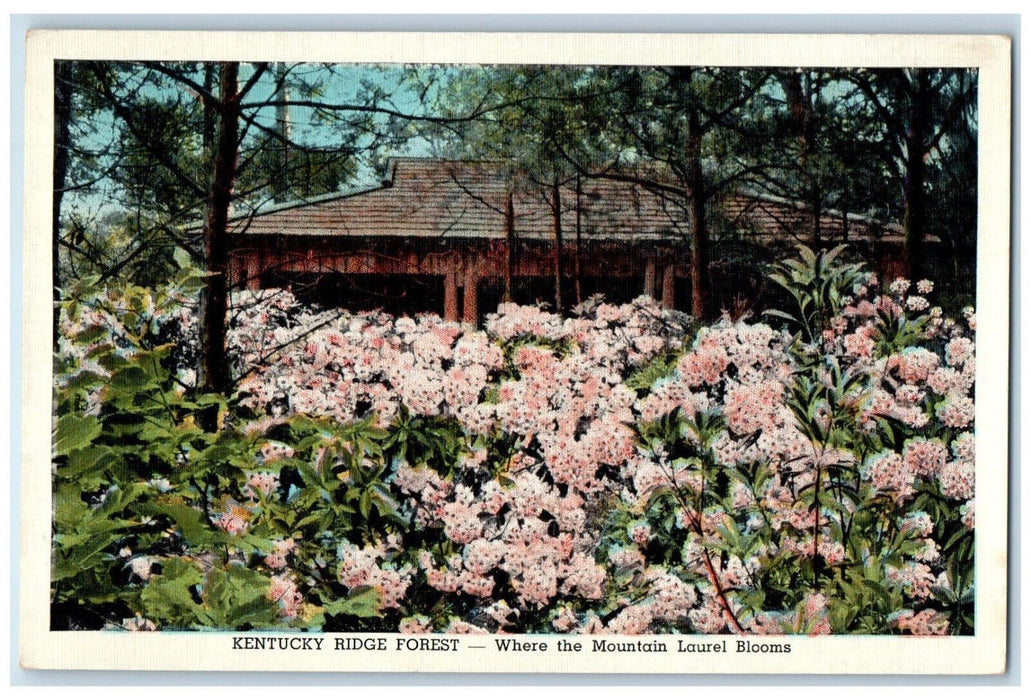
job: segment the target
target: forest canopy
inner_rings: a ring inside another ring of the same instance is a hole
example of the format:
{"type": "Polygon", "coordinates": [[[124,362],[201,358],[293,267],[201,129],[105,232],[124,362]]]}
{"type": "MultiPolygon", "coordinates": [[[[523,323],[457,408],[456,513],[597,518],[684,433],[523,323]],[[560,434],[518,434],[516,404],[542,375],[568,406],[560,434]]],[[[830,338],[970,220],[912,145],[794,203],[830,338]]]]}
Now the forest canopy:
{"type": "Polygon", "coordinates": [[[150,283],[166,279],[179,251],[198,264],[206,264],[202,241],[186,232],[208,216],[217,159],[233,158],[228,202],[234,215],[245,215],[271,203],[298,200],[353,187],[379,177],[386,158],[399,155],[498,159],[536,182],[632,174],[680,196],[685,218],[704,228],[684,244],[694,247],[723,232],[705,229],[705,208],[724,190],[742,187],[808,204],[816,226],[821,212],[831,209],[903,224],[910,233],[914,265],[921,264],[920,235],[936,237],[947,266],[935,266],[957,282],[970,278],[976,219],[977,71],[950,69],[886,69],[490,66],[413,66],[306,64],[127,63],[64,61],[56,63],[54,202],[53,221],[60,279],[92,273],[150,283]],[[224,141],[218,137],[234,121],[224,141]]]}

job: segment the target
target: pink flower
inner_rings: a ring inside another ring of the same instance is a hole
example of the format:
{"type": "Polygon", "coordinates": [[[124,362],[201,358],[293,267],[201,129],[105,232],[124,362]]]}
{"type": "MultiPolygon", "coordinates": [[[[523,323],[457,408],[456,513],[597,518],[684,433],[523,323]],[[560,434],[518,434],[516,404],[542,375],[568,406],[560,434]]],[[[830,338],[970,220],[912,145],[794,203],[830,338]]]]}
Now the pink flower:
{"type": "Polygon", "coordinates": [[[269,599],[279,604],[283,618],[290,619],[297,617],[303,603],[303,597],[292,580],[287,575],[272,577],[270,590],[267,595],[269,599]]]}
{"type": "Polygon", "coordinates": [[[386,545],[370,545],[360,549],[355,544],[347,543],[341,546],[338,556],[340,562],[339,581],[350,588],[358,586],[371,586],[379,592],[381,607],[386,608],[399,608],[403,600],[411,581],[413,570],[410,566],[396,568],[388,562],[389,556],[386,545]]]}
{"type": "Polygon", "coordinates": [[[928,537],[933,531],[934,524],[927,512],[918,511],[909,514],[900,522],[900,530],[903,532],[912,533],[919,537],[928,537]]]}
{"type": "Polygon", "coordinates": [[[916,613],[911,610],[904,610],[895,614],[891,620],[891,626],[903,632],[918,636],[938,636],[947,634],[949,625],[948,619],[943,613],[929,609],[916,613]]]}
{"type": "Polygon", "coordinates": [[[939,482],[943,493],[946,497],[958,500],[967,500],[973,498],[975,472],[973,463],[965,460],[948,461],[939,473],[939,482]]]}
{"type": "Polygon", "coordinates": [[[121,626],[124,630],[132,632],[140,632],[157,631],[157,627],[154,622],[138,615],[132,618],[126,618],[121,621],[121,626]]]}
{"type": "Polygon", "coordinates": [[[929,566],[925,563],[909,562],[898,568],[890,566],[886,567],[887,580],[903,588],[906,593],[917,600],[923,600],[932,597],[931,587],[937,584],[929,566]]]}
{"type": "Polygon", "coordinates": [[[973,462],[975,455],[975,442],[973,434],[969,432],[964,432],[957,436],[955,440],[951,443],[951,450],[956,459],[968,462],[973,462]]]}
{"type": "Polygon", "coordinates": [[[957,366],[962,365],[973,359],[974,355],[974,343],[969,339],[962,337],[956,337],[949,341],[946,347],[946,361],[951,366],[957,366]]]}
{"type": "Polygon", "coordinates": [[[248,479],[248,485],[244,488],[244,492],[249,496],[254,497],[258,494],[268,497],[278,488],[279,484],[278,475],[268,472],[252,473],[248,479]]]}
{"type": "Polygon", "coordinates": [[[478,575],[485,575],[500,563],[506,551],[502,542],[483,539],[475,539],[466,545],[463,556],[465,567],[471,572],[478,575]]]}
{"type": "Polygon", "coordinates": [[[963,428],[968,427],[973,423],[975,415],[975,406],[973,400],[965,396],[949,395],[937,411],[938,418],[946,425],[955,428],[963,428]]]}
{"type": "Polygon", "coordinates": [[[923,348],[908,348],[906,351],[889,359],[889,368],[894,367],[902,380],[909,384],[919,384],[925,381],[932,371],[938,367],[939,359],[937,355],[923,348]]]}
{"type": "Polygon", "coordinates": [[[727,392],[724,410],[729,427],[739,436],[745,436],[761,430],[774,430],[784,425],[786,419],[785,410],[782,404],[783,384],[771,380],[753,384],[736,385],[727,392]]]}
{"type": "Polygon", "coordinates": [[[490,577],[477,575],[470,572],[464,572],[459,578],[460,585],[462,589],[466,594],[481,598],[488,598],[494,593],[494,579],[490,577]]]}
{"type": "Polygon", "coordinates": [[[827,635],[832,633],[827,607],[827,599],[825,595],[817,593],[810,593],[806,598],[803,605],[803,614],[801,622],[802,629],[811,635],[827,635]]]}
{"type": "Polygon", "coordinates": [[[619,547],[612,550],[609,554],[609,562],[618,570],[627,570],[642,569],[645,562],[644,554],[637,548],[619,547]]]}
{"type": "Polygon", "coordinates": [[[690,610],[688,616],[693,626],[698,632],[706,634],[718,634],[727,631],[728,621],[722,605],[715,595],[706,592],[701,607],[690,610]]]}
{"type": "Polygon", "coordinates": [[[566,633],[574,630],[577,626],[579,622],[576,614],[569,607],[562,607],[551,621],[552,627],[558,632],[566,633]]]}
{"type": "Polygon", "coordinates": [[[908,310],[916,312],[922,312],[929,308],[930,305],[927,299],[921,296],[911,296],[906,299],[906,306],[908,310]]]}
{"type": "Polygon", "coordinates": [[[266,565],[273,569],[282,569],[286,567],[287,563],[287,556],[295,549],[295,541],[291,538],[273,542],[273,551],[265,557],[264,561],[266,565]]]}
{"type": "Polygon", "coordinates": [[[402,634],[416,635],[417,634],[429,634],[435,632],[431,620],[424,616],[415,616],[406,618],[401,621],[398,631],[402,634]]]}
{"type": "Polygon", "coordinates": [[[228,534],[233,535],[239,535],[246,531],[249,525],[251,515],[249,511],[235,504],[228,504],[224,512],[219,515],[215,521],[216,525],[228,534]]]}
{"type": "Polygon", "coordinates": [[[444,631],[445,634],[490,634],[489,630],[456,618],[451,618],[447,627],[444,631]]]}
{"type": "Polygon", "coordinates": [[[890,452],[873,459],[868,465],[865,471],[865,476],[872,484],[877,491],[894,495],[896,501],[903,502],[913,495],[913,472],[908,469],[902,457],[898,453],[890,452]]]}
{"type": "Polygon", "coordinates": [[[861,358],[871,358],[875,345],[872,336],[872,329],[868,326],[861,326],[854,332],[844,336],[843,343],[847,354],[854,357],[861,358]]]}
{"type": "Polygon", "coordinates": [[[911,282],[907,279],[899,277],[892,281],[889,286],[889,292],[896,296],[901,296],[905,294],[911,286],[911,282]]]}
{"type": "Polygon", "coordinates": [[[268,464],[283,459],[293,457],[294,451],[292,447],[283,443],[275,442],[267,442],[260,447],[259,458],[262,464],[268,464]]]}
{"type": "Polygon", "coordinates": [[[908,470],[917,476],[932,477],[937,475],[945,464],[947,457],[947,449],[939,442],[920,439],[907,443],[904,454],[905,465],[908,470]]]}
{"type": "Polygon", "coordinates": [[[652,530],[650,525],[644,522],[641,522],[633,525],[630,530],[630,536],[633,541],[640,546],[646,546],[652,535],[652,530]]]}

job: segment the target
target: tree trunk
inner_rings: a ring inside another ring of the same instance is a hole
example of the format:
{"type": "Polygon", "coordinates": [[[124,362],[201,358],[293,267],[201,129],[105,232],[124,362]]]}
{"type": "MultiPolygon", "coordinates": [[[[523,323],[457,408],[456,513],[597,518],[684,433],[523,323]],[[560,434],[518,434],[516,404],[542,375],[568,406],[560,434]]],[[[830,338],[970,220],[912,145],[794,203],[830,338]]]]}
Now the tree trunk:
{"type": "MultiPolygon", "coordinates": [[[[278,142],[272,144],[275,154],[272,177],[273,201],[279,203],[290,200],[290,183],[291,185],[289,144],[291,137],[291,127],[289,115],[289,107],[285,104],[281,104],[276,107],[276,132],[279,136],[278,142]]],[[[290,98],[290,92],[286,79],[287,69],[284,63],[275,63],[274,77],[277,82],[277,88],[276,101],[288,102],[290,98]]]]}
{"type": "Polygon", "coordinates": [[[906,170],[904,186],[904,215],[903,222],[905,237],[903,264],[903,274],[911,279],[923,277],[923,246],[926,198],[924,189],[926,176],[924,160],[931,128],[930,89],[930,77],[927,69],[915,69],[915,82],[911,85],[909,125],[906,137],[906,170]]]}
{"type": "Polygon", "coordinates": [[[554,239],[554,255],[555,303],[557,313],[563,313],[563,291],[562,287],[563,269],[563,257],[562,253],[563,241],[561,218],[561,198],[559,181],[556,177],[551,185],[552,194],[551,198],[554,239]]]}
{"type": "MultiPolygon", "coordinates": [[[[217,115],[213,106],[205,102],[203,109],[202,134],[202,142],[205,154],[210,156],[214,153],[215,147],[215,128],[217,115]]],[[[204,79],[203,86],[209,95],[214,92],[215,72],[215,64],[209,63],[205,63],[204,68],[204,79]]]]}
{"type": "Polygon", "coordinates": [[[226,317],[228,306],[228,236],[227,229],[238,154],[239,105],[238,96],[239,62],[220,63],[220,90],[218,139],[208,203],[204,234],[208,276],[201,297],[201,361],[199,384],[205,390],[229,394],[231,382],[225,344],[226,338],[226,317]]]}
{"type": "Polygon", "coordinates": [[[689,275],[691,282],[691,314],[702,320],[708,316],[708,240],[705,211],[706,192],[701,162],[703,129],[697,98],[692,89],[694,70],[689,67],[677,67],[672,72],[673,89],[683,105],[687,118],[687,132],[684,153],[684,173],[683,184],[688,207],[688,229],[690,248],[689,275]]]}
{"type": "MultiPolygon", "coordinates": [[[[54,78],[55,96],[53,184],[52,221],[52,229],[54,236],[55,254],[57,237],[59,232],[61,207],[69,163],[68,149],[72,108],[72,97],[73,63],[69,61],[56,61],[54,78]]],[[[55,256],[54,267],[56,276],[57,261],[55,256]]]]}
{"type": "Polygon", "coordinates": [[[582,279],[582,259],[581,255],[582,233],[581,207],[582,193],[582,183],[580,173],[576,174],[576,221],[574,261],[574,278],[576,302],[578,306],[583,303],[582,279]]]}
{"type": "Polygon", "coordinates": [[[782,80],[795,128],[798,148],[798,162],[801,179],[802,199],[809,208],[808,237],[814,246],[819,245],[821,238],[821,194],[812,174],[809,157],[813,146],[812,96],[813,90],[811,74],[807,73],[805,82],[801,73],[790,71],[782,80]]]}
{"type": "Polygon", "coordinates": [[[822,217],[822,193],[818,185],[813,185],[809,191],[810,195],[809,208],[810,206],[810,218],[811,236],[814,247],[819,246],[822,239],[821,223],[822,217]]]}
{"type": "MultiPolygon", "coordinates": [[[[53,183],[52,218],[52,291],[54,302],[58,301],[58,290],[61,284],[59,258],[60,220],[63,195],[66,183],[69,160],[68,150],[72,107],[72,97],[73,63],[69,61],[56,61],[54,78],[55,94],[53,183]]],[[[55,345],[57,340],[58,330],[58,318],[55,312],[53,320],[53,331],[55,345]]]]}
{"type": "Polygon", "coordinates": [[[705,213],[705,191],[701,163],[701,144],[702,138],[699,113],[696,105],[692,104],[688,106],[689,131],[686,151],[687,193],[690,203],[690,224],[689,228],[691,245],[690,268],[691,290],[691,312],[696,318],[703,319],[708,317],[708,242],[705,213]]]}

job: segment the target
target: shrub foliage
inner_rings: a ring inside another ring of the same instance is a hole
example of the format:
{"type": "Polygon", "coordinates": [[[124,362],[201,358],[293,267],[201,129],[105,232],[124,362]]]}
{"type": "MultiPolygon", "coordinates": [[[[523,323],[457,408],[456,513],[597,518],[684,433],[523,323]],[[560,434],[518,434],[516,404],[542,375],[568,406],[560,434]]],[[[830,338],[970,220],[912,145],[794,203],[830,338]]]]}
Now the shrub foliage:
{"type": "Polygon", "coordinates": [[[619,307],[594,300],[566,320],[533,307],[503,306],[477,331],[426,316],[415,319],[304,308],[283,290],[237,294],[229,346],[239,387],[232,397],[200,393],[193,382],[195,277],[186,276],[161,289],[106,288],[84,279],[61,306],[56,371],[53,465],[52,627],[75,629],[284,629],[424,632],[743,633],[972,634],[974,613],[973,311],[957,324],[930,305],[931,283],[896,280],[884,291],[870,273],[839,261],[840,251],[802,251],[770,274],[794,305],[765,312],[768,323],[724,320],[705,328],[644,298],[619,307]]]}

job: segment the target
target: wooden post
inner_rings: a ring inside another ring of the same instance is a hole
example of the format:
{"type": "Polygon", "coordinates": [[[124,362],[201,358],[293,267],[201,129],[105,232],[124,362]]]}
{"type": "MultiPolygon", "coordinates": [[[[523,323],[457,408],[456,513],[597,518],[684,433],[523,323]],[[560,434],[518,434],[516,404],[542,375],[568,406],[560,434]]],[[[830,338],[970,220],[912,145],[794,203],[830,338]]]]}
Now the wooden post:
{"type": "Polygon", "coordinates": [[[514,258],[515,232],[513,192],[510,188],[507,194],[505,212],[505,226],[506,232],[504,286],[502,301],[509,302],[514,301],[513,286],[514,266],[515,262],[514,258]]]}
{"type": "Polygon", "coordinates": [[[652,298],[655,298],[656,285],[656,263],[654,259],[650,258],[646,260],[644,276],[644,283],[643,294],[652,298]]]}
{"type": "Polygon", "coordinates": [[[669,309],[673,309],[675,305],[675,267],[672,265],[668,265],[664,268],[662,280],[662,291],[661,304],[663,308],[669,309]]]}
{"type": "Polygon", "coordinates": [[[563,291],[562,287],[563,275],[563,237],[561,217],[561,197],[559,181],[557,177],[553,180],[551,197],[554,243],[554,268],[555,290],[555,309],[557,313],[561,314],[563,310],[563,291]]]}
{"type": "Polygon", "coordinates": [[[450,262],[444,278],[444,317],[446,321],[453,322],[459,322],[458,280],[458,273],[455,264],[450,262]]]}
{"type": "Polygon", "coordinates": [[[463,322],[475,326],[478,321],[478,291],[479,273],[478,268],[479,262],[477,258],[473,257],[466,261],[463,307],[463,322]]]}
{"type": "Polygon", "coordinates": [[[247,252],[244,258],[243,273],[245,286],[247,290],[254,291],[260,290],[261,284],[261,274],[260,265],[255,252],[247,252]]]}

